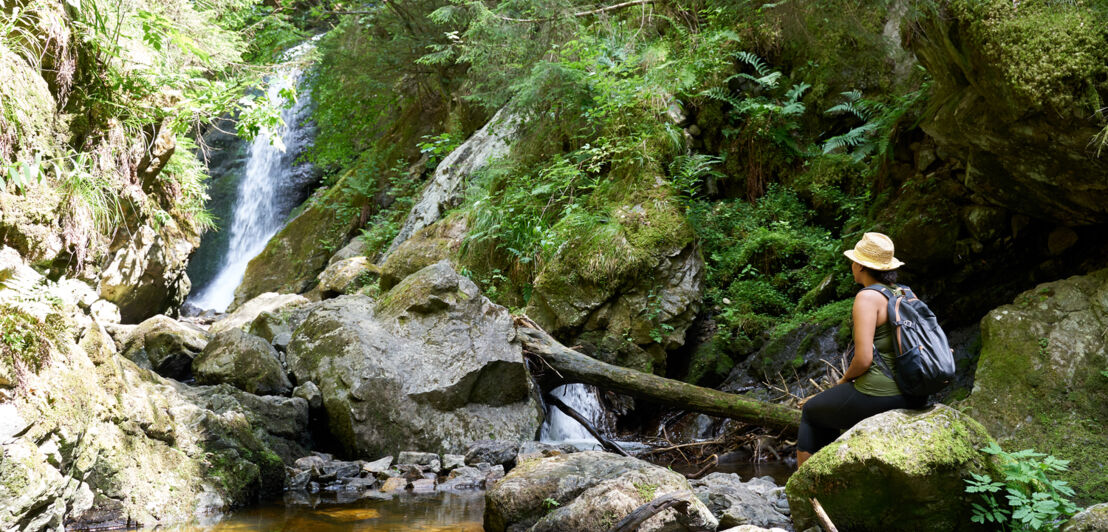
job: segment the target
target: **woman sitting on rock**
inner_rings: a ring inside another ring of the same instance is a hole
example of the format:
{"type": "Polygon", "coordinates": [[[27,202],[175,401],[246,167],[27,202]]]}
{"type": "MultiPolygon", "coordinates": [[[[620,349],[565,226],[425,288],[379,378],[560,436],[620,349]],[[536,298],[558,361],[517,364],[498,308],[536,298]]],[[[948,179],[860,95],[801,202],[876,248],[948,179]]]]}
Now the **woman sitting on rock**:
{"type": "MultiPolygon", "coordinates": [[[[799,430],[796,459],[798,468],[815,452],[834,441],[840,433],[866,418],[889,410],[921,406],[918,399],[903,394],[893,379],[884,374],[873,361],[874,346],[891,368],[894,362],[894,328],[888,321],[888,299],[876,290],[860,290],[855,298],[852,311],[853,323],[854,355],[846,372],[835,387],[819,393],[804,404],[799,430]]],[[[866,233],[853,249],[843,253],[852,261],[851,266],[854,280],[864,287],[880,283],[895,291],[896,271],[903,263],[894,257],[894,245],[889,237],[880,233],[866,233]]]]}

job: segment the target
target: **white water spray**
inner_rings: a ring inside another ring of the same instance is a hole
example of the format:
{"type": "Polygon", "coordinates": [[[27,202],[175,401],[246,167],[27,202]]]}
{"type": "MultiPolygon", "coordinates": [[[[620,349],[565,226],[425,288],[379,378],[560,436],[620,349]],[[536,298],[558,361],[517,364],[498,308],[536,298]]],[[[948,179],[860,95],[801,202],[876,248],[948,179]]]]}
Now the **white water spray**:
{"type": "MultiPolygon", "coordinates": [[[[545,421],[540,432],[540,440],[546,442],[562,442],[574,444],[580,447],[598,446],[599,442],[579,423],[556,407],[551,406],[550,415],[545,421]]],[[[567,384],[554,389],[550,394],[556,397],[590,421],[593,426],[599,428],[602,424],[603,410],[597,397],[595,388],[581,384],[567,384]]]]}
{"type": "MultiPolygon", "coordinates": [[[[221,262],[218,275],[189,301],[198,308],[225,311],[234,300],[234,292],[242,280],[250,260],[263,251],[267,243],[282,227],[289,210],[281,201],[288,194],[282,189],[294,181],[289,178],[294,166],[294,157],[286,153],[286,144],[289,150],[299,147],[291,144],[290,139],[299,137],[297,129],[307,127],[299,122],[310,101],[307,93],[300,95],[292,106],[282,111],[283,127],[276,131],[263,130],[251,143],[244,176],[238,191],[230,227],[231,235],[228,251],[221,262]]],[[[285,105],[283,90],[296,88],[303,73],[299,66],[290,66],[274,74],[268,81],[267,97],[274,105],[285,105]]],[[[287,63],[299,58],[316,46],[313,39],[287,51],[283,58],[287,63]]]]}

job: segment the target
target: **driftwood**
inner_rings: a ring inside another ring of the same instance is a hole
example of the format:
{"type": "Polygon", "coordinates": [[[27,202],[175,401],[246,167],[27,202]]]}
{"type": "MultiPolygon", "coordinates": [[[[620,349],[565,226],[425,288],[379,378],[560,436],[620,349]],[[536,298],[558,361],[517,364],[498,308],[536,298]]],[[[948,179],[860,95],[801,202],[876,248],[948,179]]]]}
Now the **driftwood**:
{"type": "Polygon", "coordinates": [[[545,375],[544,380],[562,383],[583,383],[665,405],[714,416],[734,419],[760,426],[780,430],[788,434],[796,434],[799,425],[800,411],[794,408],[688,384],[683,382],[605,363],[566,347],[525,317],[516,318],[518,336],[528,354],[541,360],[542,364],[553,370],[554,375],[545,375]]]}
{"type": "Polygon", "coordinates": [[[821,525],[825,532],[838,532],[837,529],[820,503],[814,498],[810,498],[810,501],[821,525]]]}
{"type": "MultiPolygon", "coordinates": [[[[687,516],[690,509],[691,499],[695,496],[689,491],[682,491],[663,495],[637,508],[612,527],[608,532],[634,532],[647,520],[657,514],[669,508],[673,508],[680,514],[687,516]]],[[[712,530],[696,523],[689,522],[684,524],[694,531],[707,531],[712,530]]]]}
{"type": "Polygon", "coordinates": [[[546,395],[546,402],[558,408],[582,425],[605,449],[620,455],[630,457],[631,455],[625,450],[613,442],[604,437],[601,433],[592,426],[588,419],[556,397],[552,395],[546,395]]]}

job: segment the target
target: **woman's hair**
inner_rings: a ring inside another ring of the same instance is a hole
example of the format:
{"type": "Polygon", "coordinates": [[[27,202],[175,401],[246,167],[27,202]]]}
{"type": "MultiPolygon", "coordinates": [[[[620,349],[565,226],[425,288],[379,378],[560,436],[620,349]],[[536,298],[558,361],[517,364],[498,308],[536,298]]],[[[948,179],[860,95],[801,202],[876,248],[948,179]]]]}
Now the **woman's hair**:
{"type": "Polygon", "coordinates": [[[896,283],[897,277],[897,270],[876,270],[859,264],[863,270],[869,272],[880,284],[892,285],[896,283]]]}

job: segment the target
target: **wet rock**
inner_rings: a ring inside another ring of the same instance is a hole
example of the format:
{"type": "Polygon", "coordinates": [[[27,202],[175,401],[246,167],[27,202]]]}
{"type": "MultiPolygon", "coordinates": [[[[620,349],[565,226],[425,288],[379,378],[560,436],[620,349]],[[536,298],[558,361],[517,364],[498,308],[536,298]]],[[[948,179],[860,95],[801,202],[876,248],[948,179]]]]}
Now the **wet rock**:
{"type": "Polygon", "coordinates": [[[343,296],[318,304],[296,330],[288,354],[289,366],[298,380],[316,382],[323,395],[331,430],[345,450],[353,456],[374,457],[413,447],[444,452],[459,452],[467,442],[491,434],[516,440],[531,439],[537,429],[541,413],[529,392],[530,384],[508,310],[488,302],[470,280],[456,274],[447,263],[438,263],[413,275],[376,301],[361,295],[343,296]]]}
{"type": "Polygon", "coordinates": [[[720,528],[727,528],[743,525],[753,525],[759,527],[790,527],[791,521],[787,516],[779,512],[775,504],[776,496],[766,497],[767,493],[782,493],[784,488],[778,487],[771,482],[772,490],[767,489],[765,482],[754,479],[749,485],[742,482],[738,475],[731,473],[717,473],[690,482],[695,494],[712,512],[718,520],[720,528]]]}
{"type": "Polygon", "coordinates": [[[404,490],[408,485],[408,480],[401,477],[393,477],[386,480],[382,485],[380,489],[381,492],[387,493],[404,490]]]}
{"type": "Polygon", "coordinates": [[[263,396],[255,395],[226,384],[214,386],[192,386],[176,383],[175,386],[181,394],[190,397],[195,403],[222,415],[242,415],[250,426],[254,427],[255,433],[284,463],[290,464],[307,453],[306,448],[310,443],[308,436],[308,405],[303,399],[267,395],[263,396]]]}
{"type": "Polygon", "coordinates": [[[287,475],[285,487],[286,490],[303,490],[307,488],[308,484],[311,479],[311,475],[310,471],[304,471],[294,470],[295,472],[287,475]]]}
{"type": "Polygon", "coordinates": [[[405,451],[400,453],[397,459],[397,464],[429,465],[436,462],[440,462],[440,458],[438,454],[434,453],[430,453],[410,451],[405,451]]]}
{"type": "MultiPolygon", "coordinates": [[[[665,494],[691,490],[683,475],[640,460],[597,451],[577,453],[529,461],[519,465],[487,492],[484,522],[485,529],[494,532],[509,530],[553,531],[558,530],[606,530],[641,505],[665,494]]],[[[664,511],[646,521],[639,530],[681,530],[684,523],[694,523],[711,530],[719,525],[706,506],[690,494],[689,513],[681,515],[674,509],[664,511]]]]}
{"type": "Polygon", "coordinates": [[[212,334],[217,334],[223,331],[233,329],[241,329],[254,322],[263,311],[278,314],[309,303],[307,299],[299,295],[268,292],[259,295],[236,307],[234,311],[224,316],[212,324],[209,330],[212,334]]]}
{"type": "Polygon", "coordinates": [[[981,320],[981,348],[972,395],[961,404],[965,412],[981,422],[1005,449],[1038,449],[1070,462],[1068,471],[1059,475],[1077,491],[1079,504],[1108,500],[1108,478],[1103,474],[1108,445],[1102,428],[1088,423],[1092,419],[1108,419],[1108,388],[1101,372],[1108,369],[1108,338],[1103,333],[1108,310],[1108,269],[1040,285],[1017,296],[1012,304],[996,308],[981,320]]]}
{"type": "Polygon", "coordinates": [[[442,470],[445,472],[449,472],[459,467],[465,466],[465,459],[464,455],[450,454],[443,454],[442,470]]]}
{"type": "Polygon", "coordinates": [[[179,322],[165,316],[159,315],[142,322],[132,331],[124,344],[123,355],[141,367],[152,369],[163,376],[180,380],[190,377],[192,373],[191,366],[194,359],[207,345],[211,339],[211,335],[200,328],[179,322]]]}
{"type": "Polygon", "coordinates": [[[363,471],[370,474],[377,475],[383,473],[389,469],[394,459],[390,456],[385,457],[375,461],[369,462],[363,465],[363,471]]]}
{"type": "Polygon", "coordinates": [[[331,263],[318,277],[319,281],[318,288],[324,295],[335,295],[351,293],[362,287],[372,283],[380,274],[380,268],[369,262],[369,259],[363,256],[358,256],[331,263]]]}
{"type": "Polygon", "coordinates": [[[1108,531],[1108,503],[1102,503],[1096,505],[1090,506],[1074,516],[1063,525],[1061,529],[1062,532],[1099,532],[1108,531]]]}
{"type": "Polygon", "coordinates": [[[411,482],[412,491],[416,493],[431,493],[435,491],[435,480],[431,479],[421,479],[411,482]]]}
{"type": "Polygon", "coordinates": [[[266,395],[284,395],[289,393],[292,387],[277,357],[277,353],[271,345],[258,337],[250,335],[238,329],[229,329],[216,335],[191,365],[198,383],[207,384],[227,383],[253,394],[266,395]]]}
{"type": "Polygon", "coordinates": [[[994,478],[1001,478],[992,460],[977,450],[993,441],[981,425],[969,417],[943,405],[936,405],[924,411],[894,410],[863,420],[826,447],[813,455],[788,481],[786,490],[793,521],[797,529],[802,530],[818,524],[808,498],[816,497],[838,527],[845,529],[887,530],[970,530],[971,501],[964,496],[965,482],[973,474],[988,474],[994,478]],[[884,486],[880,491],[871,488],[875,485],[884,486]]]}
{"type": "Polygon", "coordinates": [[[465,463],[469,465],[474,465],[482,462],[490,464],[503,465],[511,466],[515,464],[517,455],[521,445],[519,442],[488,440],[482,440],[471,443],[465,452],[465,463]]]}
{"type": "Polygon", "coordinates": [[[444,481],[437,486],[440,491],[458,491],[484,489],[487,476],[488,474],[474,467],[466,466],[461,466],[451,470],[444,481]]]}
{"type": "Polygon", "coordinates": [[[1071,228],[1062,226],[1057,228],[1050,233],[1047,241],[1048,251],[1052,256],[1056,256],[1060,255],[1075,245],[1078,241],[1078,234],[1071,228]]]}

